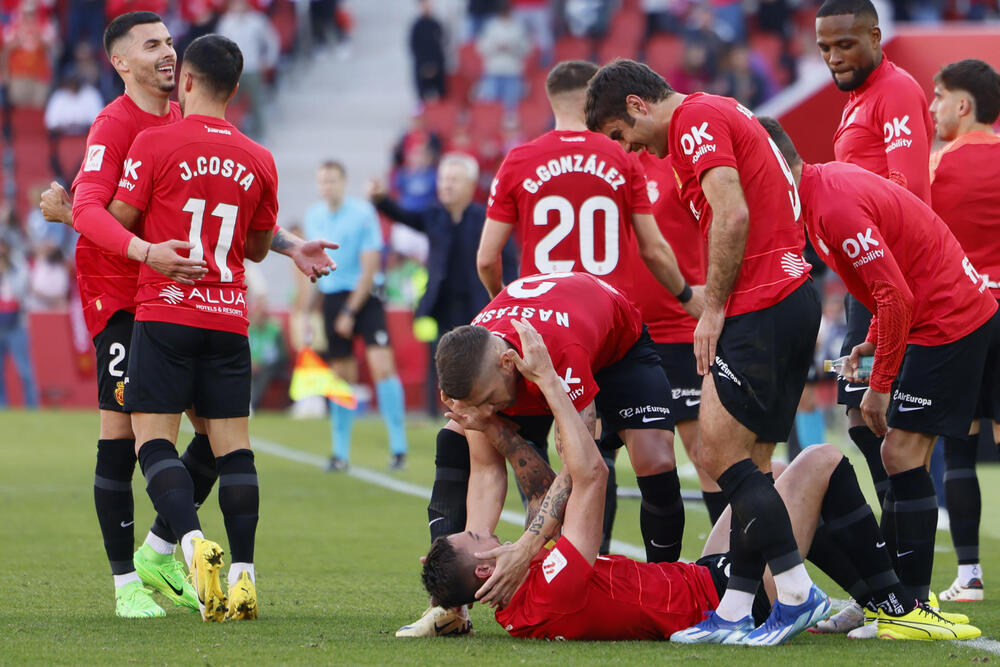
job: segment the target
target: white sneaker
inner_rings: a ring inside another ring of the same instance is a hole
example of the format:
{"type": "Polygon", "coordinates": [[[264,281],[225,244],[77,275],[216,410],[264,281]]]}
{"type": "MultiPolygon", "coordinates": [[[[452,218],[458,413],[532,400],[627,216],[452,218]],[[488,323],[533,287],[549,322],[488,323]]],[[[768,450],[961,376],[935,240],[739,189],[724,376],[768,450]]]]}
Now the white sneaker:
{"type": "Polygon", "coordinates": [[[437,606],[428,608],[418,620],[402,627],[395,633],[395,637],[424,637],[472,635],[473,630],[467,607],[463,606],[457,609],[447,609],[437,606]]]}
{"type": "Polygon", "coordinates": [[[851,639],[875,639],[878,635],[878,623],[876,619],[855,629],[848,632],[847,637],[851,639]]]}
{"type": "Polygon", "coordinates": [[[825,620],[819,622],[813,627],[808,630],[813,633],[830,634],[843,634],[851,631],[864,625],[865,617],[864,611],[860,605],[855,601],[852,598],[845,607],[836,614],[825,620]]]}
{"type": "Polygon", "coordinates": [[[963,584],[957,577],[950,588],[940,593],[939,596],[940,600],[961,602],[982,601],[984,598],[984,591],[982,579],[977,578],[973,579],[963,584]]]}

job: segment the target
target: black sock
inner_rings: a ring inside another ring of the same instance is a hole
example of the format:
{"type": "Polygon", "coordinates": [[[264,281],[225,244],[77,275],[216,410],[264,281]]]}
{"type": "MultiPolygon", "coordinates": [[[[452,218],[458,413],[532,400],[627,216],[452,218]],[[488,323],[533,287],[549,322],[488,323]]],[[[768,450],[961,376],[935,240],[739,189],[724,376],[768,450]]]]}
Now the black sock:
{"type": "Polygon", "coordinates": [[[219,505],[223,515],[231,554],[232,562],[253,563],[255,538],[259,512],[259,487],[253,452],[248,449],[238,449],[215,460],[219,481],[219,505]]]}
{"type": "Polygon", "coordinates": [[[881,456],[881,445],[884,439],[877,436],[866,426],[862,425],[849,428],[849,435],[851,439],[865,457],[880,505],[884,505],[885,495],[889,487],[888,477],[881,456]]]}
{"type": "MultiPolygon", "coordinates": [[[[747,538],[747,550],[761,553],[774,575],[783,573],[802,563],[786,508],[780,496],[769,479],[747,458],[734,464],[719,477],[718,484],[729,500],[733,514],[738,519],[733,523],[739,527],[747,538]]],[[[735,574],[737,562],[734,557],[733,570],[735,574]]]]}
{"type": "Polygon", "coordinates": [[[435,479],[432,489],[431,499],[427,509],[431,540],[465,530],[466,518],[466,501],[470,468],[468,440],[462,435],[448,429],[442,429],[437,433],[435,461],[435,479]]]}
{"type": "Polygon", "coordinates": [[[685,519],[678,475],[675,469],[663,473],[635,478],[642,497],[640,512],[640,527],[645,546],[647,562],[676,562],[680,557],[685,519]]]}
{"type": "Polygon", "coordinates": [[[599,550],[599,555],[606,555],[610,553],[610,545],[617,508],[617,485],[614,453],[609,453],[602,450],[602,455],[609,471],[607,483],[602,529],[602,540],[599,550]]]}
{"type": "Polygon", "coordinates": [[[135,443],[133,439],[100,439],[98,443],[94,482],[94,503],[112,573],[117,575],[133,572],[134,528],[134,504],[132,488],[132,478],[136,462],[135,443]]]}
{"type": "MultiPolygon", "coordinates": [[[[207,434],[195,433],[180,459],[191,476],[193,484],[193,495],[196,509],[201,507],[213,487],[218,476],[215,465],[215,459],[207,434]]],[[[158,514],[150,530],[155,535],[166,541],[175,543],[179,541],[179,537],[173,535],[166,523],[158,514]]]]}
{"type": "Polygon", "coordinates": [[[193,484],[189,473],[179,459],[174,445],[165,439],[154,439],[143,444],[138,453],[138,459],[147,483],[147,492],[158,514],[165,518],[172,534],[182,536],[193,530],[200,530],[200,525],[194,505],[193,496],[193,484]]]}
{"type": "Polygon", "coordinates": [[[891,487],[886,492],[882,507],[880,522],[880,531],[886,543],[886,548],[889,553],[893,568],[898,573],[897,562],[896,531],[895,496],[891,487]]]}
{"type": "Polygon", "coordinates": [[[897,563],[896,570],[901,581],[910,595],[921,601],[927,601],[933,564],[933,554],[938,510],[936,493],[929,473],[922,465],[891,476],[892,491],[895,497],[895,510],[897,563]]]}
{"type": "Polygon", "coordinates": [[[714,492],[702,491],[702,496],[709,515],[711,525],[714,526],[717,521],[728,504],[725,497],[725,494],[721,491],[714,492]]]}
{"type": "Polygon", "coordinates": [[[871,605],[897,615],[908,612],[912,607],[912,598],[906,594],[892,566],[892,562],[874,516],[861,491],[853,468],[846,458],[842,458],[830,477],[827,491],[824,497],[821,512],[825,528],[832,538],[833,542],[852,564],[871,592],[871,605]]]}
{"type": "MultiPolygon", "coordinates": [[[[766,565],[762,554],[752,546],[744,525],[733,511],[731,514],[730,542],[731,574],[728,588],[755,595],[761,583],[766,565]]],[[[768,482],[773,485],[773,473],[769,472],[764,475],[768,482]]]]}
{"type": "Polygon", "coordinates": [[[951,536],[959,565],[979,563],[979,530],[982,507],[980,487],[976,471],[976,464],[979,434],[969,436],[965,439],[944,438],[944,452],[946,471],[944,476],[946,505],[949,513],[951,536]]]}
{"type": "Polygon", "coordinates": [[[806,559],[815,565],[850,595],[856,601],[863,606],[869,603],[872,597],[870,589],[841,546],[828,529],[824,521],[820,518],[806,559]]]}

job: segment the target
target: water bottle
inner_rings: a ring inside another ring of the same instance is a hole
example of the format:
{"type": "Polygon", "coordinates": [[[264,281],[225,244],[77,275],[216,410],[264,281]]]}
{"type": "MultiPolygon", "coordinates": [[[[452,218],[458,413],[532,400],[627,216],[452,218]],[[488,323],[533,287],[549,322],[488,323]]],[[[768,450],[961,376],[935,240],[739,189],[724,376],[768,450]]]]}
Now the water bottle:
{"type": "MultiPolygon", "coordinates": [[[[847,365],[850,356],[844,356],[837,359],[824,361],[824,372],[835,372],[840,377],[844,377],[843,372],[847,365]]],[[[863,380],[870,377],[874,359],[874,356],[862,356],[859,360],[859,367],[857,371],[857,378],[863,380]]]]}

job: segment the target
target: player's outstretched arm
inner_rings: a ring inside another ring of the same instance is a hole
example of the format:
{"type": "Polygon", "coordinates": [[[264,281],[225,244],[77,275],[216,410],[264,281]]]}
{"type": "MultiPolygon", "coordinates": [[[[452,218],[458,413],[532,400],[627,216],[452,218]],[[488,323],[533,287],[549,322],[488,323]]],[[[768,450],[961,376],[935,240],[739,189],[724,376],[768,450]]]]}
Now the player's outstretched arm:
{"type": "Polygon", "coordinates": [[[700,317],[704,306],[703,290],[692,290],[680,271],[674,252],[660,231],[652,215],[647,213],[633,213],[632,220],[641,257],[651,272],[664,287],[680,301],[686,312],[696,318],[700,317]]]}
{"type": "Polygon", "coordinates": [[[699,374],[707,374],[715,356],[715,348],[722,329],[725,317],[725,306],[740,269],[745,251],[749,227],[749,212],[737,169],[726,166],[720,166],[707,170],[701,180],[701,186],[713,215],[709,238],[709,251],[704,310],[694,333],[694,348],[699,374]]]}
{"type": "Polygon", "coordinates": [[[320,239],[311,241],[307,241],[288,231],[280,228],[276,228],[270,244],[270,250],[288,257],[293,261],[300,272],[309,277],[312,282],[336,269],[336,264],[325,250],[339,248],[338,244],[320,239]]]}
{"type": "Polygon", "coordinates": [[[484,225],[477,254],[477,272],[491,299],[495,297],[503,288],[503,268],[502,253],[512,230],[512,225],[487,218],[484,225]]]}
{"type": "Polygon", "coordinates": [[[574,406],[555,371],[543,340],[528,320],[511,320],[521,337],[523,357],[511,349],[504,354],[510,354],[519,372],[541,389],[555,420],[559,435],[555,446],[571,481],[572,494],[568,496],[563,522],[563,535],[571,540],[581,555],[591,564],[595,561],[602,536],[602,524],[594,518],[603,516],[604,500],[608,469],[594,442],[592,433],[574,406]]]}

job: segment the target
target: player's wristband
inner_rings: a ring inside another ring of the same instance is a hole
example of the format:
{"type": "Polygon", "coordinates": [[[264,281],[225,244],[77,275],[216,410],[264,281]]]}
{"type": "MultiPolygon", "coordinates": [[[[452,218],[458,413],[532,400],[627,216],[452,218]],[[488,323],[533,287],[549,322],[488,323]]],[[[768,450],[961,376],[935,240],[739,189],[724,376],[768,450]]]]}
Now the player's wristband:
{"type": "Polygon", "coordinates": [[[685,282],[684,286],[679,294],[675,295],[678,301],[683,304],[688,302],[692,297],[693,293],[692,289],[689,284],[685,282]]]}
{"type": "Polygon", "coordinates": [[[356,313],[350,307],[346,306],[343,306],[340,312],[343,314],[347,314],[354,318],[356,317],[356,313]]]}

